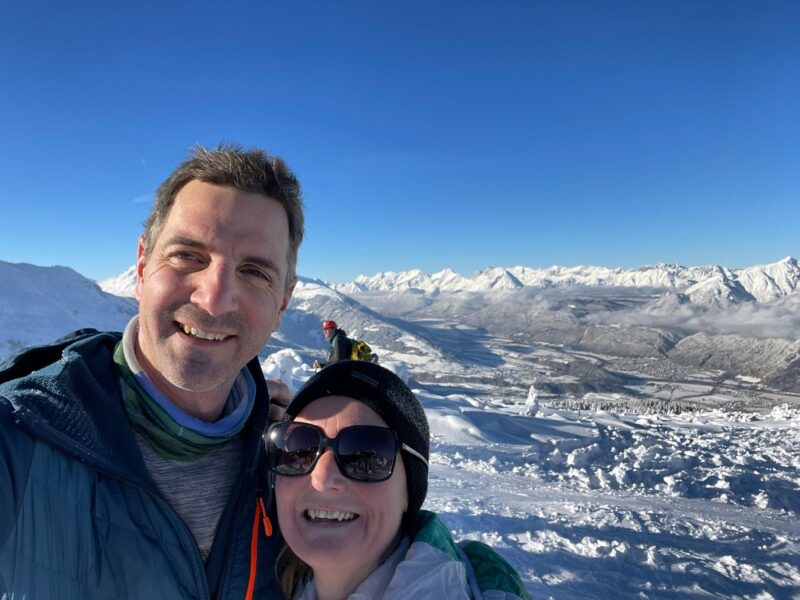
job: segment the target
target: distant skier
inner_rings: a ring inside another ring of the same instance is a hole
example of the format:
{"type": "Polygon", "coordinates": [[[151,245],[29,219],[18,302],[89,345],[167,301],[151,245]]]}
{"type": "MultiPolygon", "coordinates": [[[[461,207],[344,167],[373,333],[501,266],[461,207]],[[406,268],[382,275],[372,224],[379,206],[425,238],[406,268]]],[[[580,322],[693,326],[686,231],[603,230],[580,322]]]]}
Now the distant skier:
{"type": "Polygon", "coordinates": [[[325,366],[339,361],[350,360],[352,355],[353,341],[347,336],[345,331],[337,326],[336,322],[332,320],[325,320],[322,327],[324,335],[331,345],[331,349],[326,361],[322,362],[316,360],[312,363],[314,368],[321,368],[325,366]]]}
{"type": "Polygon", "coordinates": [[[339,361],[352,360],[359,360],[377,363],[379,358],[366,343],[362,341],[349,338],[344,330],[338,327],[335,321],[331,320],[327,320],[323,322],[323,333],[332,346],[328,356],[327,360],[323,362],[315,360],[312,366],[316,369],[321,368],[339,361]]]}

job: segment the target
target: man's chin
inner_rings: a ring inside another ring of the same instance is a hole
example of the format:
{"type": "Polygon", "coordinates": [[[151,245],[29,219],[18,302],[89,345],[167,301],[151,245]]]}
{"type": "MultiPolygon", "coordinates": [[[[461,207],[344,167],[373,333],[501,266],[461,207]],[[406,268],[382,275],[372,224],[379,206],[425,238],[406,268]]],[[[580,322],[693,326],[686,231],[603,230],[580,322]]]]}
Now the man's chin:
{"type": "Polygon", "coordinates": [[[210,353],[206,351],[188,351],[184,348],[162,348],[159,363],[154,365],[156,374],[148,373],[156,385],[168,398],[173,394],[219,395],[226,398],[242,367],[234,369],[233,364],[238,362],[231,352],[217,353],[210,353]]]}
{"type": "Polygon", "coordinates": [[[207,373],[202,376],[194,376],[182,373],[173,377],[167,378],[168,383],[173,387],[183,392],[202,394],[209,394],[221,391],[225,392],[226,396],[233,384],[235,377],[232,378],[228,377],[224,378],[217,376],[218,377],[209,378],[207,373]]]}
{"type": "Polygon", "coordinates": [[[239,371],[231,373],[229,369],[222,366],[209,363],[195,364],[190,369],[186,368],[188,361],[180,361],[170,360],[172,369],[168,367],[158,371],[157,379],[161,381],[154,381],[157,387],[169,397],[171,393],[180,393],[201,394],[205,395],[218,393],[223,394],[227,397],[239,371]]]}

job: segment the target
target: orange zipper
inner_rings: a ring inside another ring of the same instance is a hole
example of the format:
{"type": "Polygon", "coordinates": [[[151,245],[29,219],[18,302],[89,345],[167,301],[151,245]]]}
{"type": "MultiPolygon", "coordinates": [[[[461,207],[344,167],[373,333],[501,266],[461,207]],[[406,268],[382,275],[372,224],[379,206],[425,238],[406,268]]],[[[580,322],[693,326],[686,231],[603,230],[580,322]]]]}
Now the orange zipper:
{"type": "Polygon", "coordinates": [[[247,591],[245,599],[252,600],[255,584],[257,570],[258,556],[258,546],[259,516],[261,520],[265,534],[268,538],[272,535],[273,531],[271,522],[267,514],[260,490],[257,494],[257,500],[251,536],[251,554],[250,571],[247,591]]]}

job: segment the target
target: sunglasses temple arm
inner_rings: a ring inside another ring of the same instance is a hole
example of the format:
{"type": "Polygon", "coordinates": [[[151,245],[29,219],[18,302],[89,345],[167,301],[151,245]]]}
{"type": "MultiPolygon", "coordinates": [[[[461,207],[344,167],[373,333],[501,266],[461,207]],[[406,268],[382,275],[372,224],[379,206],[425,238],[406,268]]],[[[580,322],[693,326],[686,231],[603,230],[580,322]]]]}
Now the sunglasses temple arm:
{"type": "Polygon", "coordinates": [[[401,448],[422,461],[428,467],[428,461],[418,452],[411,447],[404,443],[402,443],[401,448]]]}

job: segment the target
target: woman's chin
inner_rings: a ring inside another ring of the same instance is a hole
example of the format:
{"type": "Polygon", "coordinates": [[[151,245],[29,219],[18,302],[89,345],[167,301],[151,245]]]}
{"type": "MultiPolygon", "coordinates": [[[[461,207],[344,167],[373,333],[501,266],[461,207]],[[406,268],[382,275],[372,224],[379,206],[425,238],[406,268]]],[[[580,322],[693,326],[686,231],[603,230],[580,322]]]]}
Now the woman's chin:
{"type": "Polygon", "coordinates": [[[363,560],[364,542],[361,528],[356,520],[348,522],[324,523],[302,523],[290,540],[286,533],[287,541],[297,555],[313,568],[315,565],[346,564],[350,558],[356,562],[363,560]]]}

